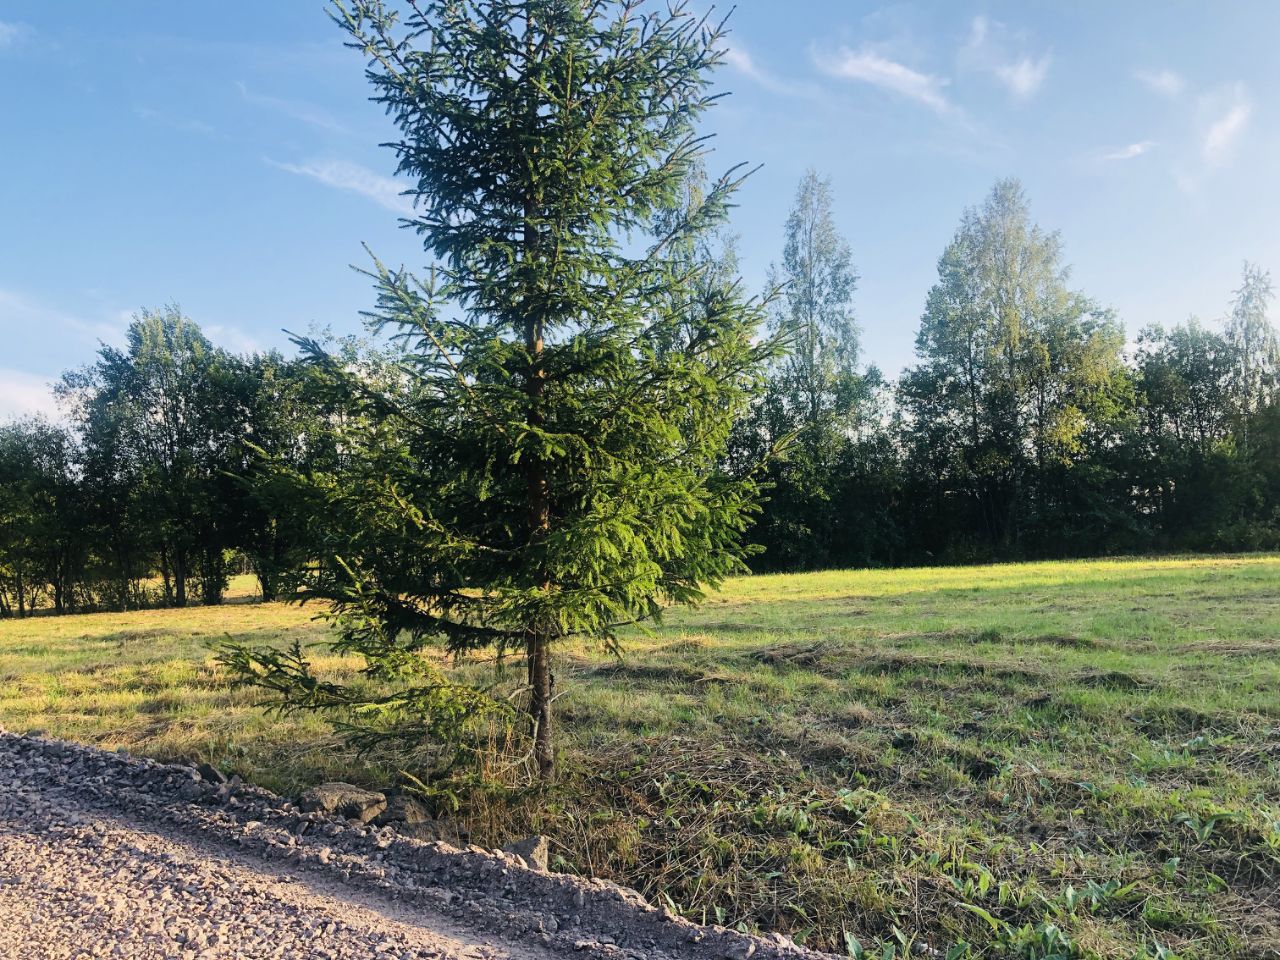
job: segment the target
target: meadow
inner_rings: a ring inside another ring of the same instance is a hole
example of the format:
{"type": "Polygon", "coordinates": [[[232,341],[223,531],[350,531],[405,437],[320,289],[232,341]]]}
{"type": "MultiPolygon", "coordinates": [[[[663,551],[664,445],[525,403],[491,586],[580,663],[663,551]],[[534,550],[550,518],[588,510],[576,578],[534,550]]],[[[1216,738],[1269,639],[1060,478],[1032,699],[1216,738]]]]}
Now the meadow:
{"type": "MultiPolygon", "coordinates": [[[[622,658],[582,644],[559,652],[561,776],[552,788],[472,777],[432,794],[488,846],[538,830],[552,838],[556,867],[613,878],[697,920],[786,932],[808,944],[858,956],[1185,957],[1280,957],[1280,555],[1166,558],[765,576],[733,580],[698,609],[671,611],[661,624],[627,635],[622,658]]],[[[0,621],[0,724],[163,758],[198,758],[285,793],[326,778],[388,786],[400,773],[386,758],[358,757],[316,716],[266,716],[254,690],[229,688],[213,651],[218,641],[323,643],[328,633],[312,608],[251,602],[249,583],[239,581],[227,606],[0,621]]],[[[492,663],[451,664],[462,677],[493,682],[492,663]]],[[[330,656],[321,665],[333,675],[350,675],[357,664],[330,656]]]]}

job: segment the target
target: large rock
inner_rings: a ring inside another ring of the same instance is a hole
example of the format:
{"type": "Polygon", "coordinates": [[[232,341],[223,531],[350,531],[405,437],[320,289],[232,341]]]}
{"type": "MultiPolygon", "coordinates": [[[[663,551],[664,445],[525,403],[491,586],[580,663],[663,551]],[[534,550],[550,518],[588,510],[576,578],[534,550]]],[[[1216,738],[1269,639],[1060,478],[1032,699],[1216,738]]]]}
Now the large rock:
{"type": "Polygon", "coordinates": [[[439,820],[433,819],[412,822],[394,822],[388,825],[402,836],[425,841],[441,841],[463,849],[470,843],[470,833],[460,822],[450,819],[439,820]]]}
{"type": "Polygon", "coordinates": [[[366,823],[378,816],[388,805],[383,794],[369,791],[347,783],[335,782],[322,784],[307,790],[299,799],[299,807],[306,812],[320,812],[366,823]]]}
{"type": "Polygon", "coordinates": [[[429,807],[413,796],[397,790],[387,793],[387,806],[373,821],[376,826],[423,823],[433,820],[429,807]]]}
{"type": "Polygon", "coordinates": [[[547,837],[540,835],[535,835],[522,840],[502,847],[503,852],[520,856],[530,868],[543,872],[549,872],[549,843],[547,837]]]}
{"type": "Polygon", "coordinates": [[[216,785],[220,785],[227,782],[228,778],[222,771],[208,763],[204,762],[197,765],[196,769],[203,781],[216,785]]]}

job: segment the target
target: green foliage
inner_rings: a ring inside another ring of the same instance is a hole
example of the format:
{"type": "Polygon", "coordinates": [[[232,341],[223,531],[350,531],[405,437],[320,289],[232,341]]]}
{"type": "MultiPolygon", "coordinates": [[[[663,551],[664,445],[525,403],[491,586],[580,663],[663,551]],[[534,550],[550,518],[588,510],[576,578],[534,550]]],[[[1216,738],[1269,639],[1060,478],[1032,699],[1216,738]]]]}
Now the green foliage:
{"type": "MultiPolygon", "coordinates": [[[[705,587],[742,568],[741,536],[755,500],[755,482],[718,469],[729,431],[755,389],[760,367],[775,348],[754,338],[762,305],[744,300],[730,275],[710,270],[697,254],[702,239],[719,226],[738,180],[733,174],[690,192],[704,146],[693,125],[712,102],[707,77],[722,57],[723,29],[677,4],[662,12],[633,2],[444,2],[413,5],[403,11],[369,0],[333,6],[333,16],[369,61],[368,80],[403,135],[393,146],[416,206],[408,222],[436,260],[426,280],[377,262],[368,272],[379,293],[369,324],[398,345],[387,377],[329,357],[312,341],[301,342],[342,413],[331,421],[332,448],[343,451],[336,469],[287,469],[300,497],[311,502],[319,563],[306,579],[306,591],[334,603],[341,650],[361,655],[377,674],[405,671],[438,638],[454,653],[485,647],[526,656],[538,770],[550,770],[551,644],[578,635],[614,644],[618,626],[655,617],[665,604],[697,602],[705,587]],[[661,236],[644,245],[630,239],[657,224],[661,236]]],[[[273,666],[238,650],[228,664],[273,666]]],[[[356,703],[331,699],[299,703],[319,708],[356,703]]]]}
{"type": "Polygon", "coordinates": [[[1070,288],[1058,236],[1036,227],[1018,181],[999,181],[982,207],[967,212],[941,259],[917,337],[918,361],[890,391],[873,368],[859,376],[841,343],[857,343],[847,299],[854,286],[847,250],[831,222],[826,185],[810,173],[787,228],[785,306],[774,318],[796,353],[771,369],[769,388],[735,436],[735,450],[758,454],[794,437],[784,456],[767,468],[770,497],[754,533],[766,549],[753,565],[762,570],[889,564],[933,558],[962,562],[997,557],[1094,555],[1151,549],[1265,549],[1280,544],[1280,504],[1276,500],[1277,336],[1268,316],[1272,295],[1269,275],[1249,263],[1221,334],[1190,321],[1167,332],[1159,326],[1143,331],[1127,363],[1123,330],[1112,313],[1070,288]]]}
{"type": "Polygon", "coordinates": [[[0,427],[0,499],[5,505],[0,525],[0,614],[21,614],[35,607],[59,612],[185,604],[192,595],[207,604],[218,604],[237,564],[257,571],[265,596],[271,599],[308,559],[304,519],[290,502],[277,500],[269,474],[257,468],[264,458],[301,464],[328,454],[314,426],[327,413],[300,366],[272,354],[238,357],[212,347],[194,323],[173,306],[159,312],[142,311],[129,326],[126,348],[103,347],[93,365],[65,375],[57,390],[69,420],[66,427],[34,421],[0,427]]]}
{"type": "Polygon", "coordinates": [[[1225,333],[1208,330],[1193,320],[1167,331],[1157,326],[1141,333],[1136,359],[1137,425],[1123,448],[1133,467],[1135,499],[1146,517],[1154,541],[1162,546],[1189,546],[1197,549],[1252,548],[1280,542],[1273,490],[1276,415],[1280,399],[1266,370],[1264,345],[1275,335],[1264,313],[1269,294],[1269,277],[1246,265],[1245,284],[1225,333]],[[1254,360],[1245,360],[1246,341],[1253,342],[1254,360]]]}
{"type": "Polygon", "coordinates": [[[66,430],[37,419],[0,426],[0,615],[26,615],[48,598],[57,613],[75,608],[79,578],[85,564],[88,545],[83,532],[85,509],[71,472],[76,453],[74,439],[66,430]]]}
{"type": "Polygon", "coordinates": [[[347,634],[345,650],[363,653],[368,666],[361,673],[367,684],[340,683],[317,676],[307,654],[298,642],[284,649],[249,650],[233,647],[223,650],[218,660],[243,685],[267,691],[267,699],[261,703],[281,715],[312,710],[339,716],[338,730],[362,752],[378,749],[412,756],[435,776],[446,774],[476,750],[476,731],[484,719],[510,720],[507,705],[468,685],[449,680],[437,667],[419,658],[408,656],[384,638],[360,637],[357,641],[347,634]]]}
{"type": "Polygon", "coordinates": [[[876,506],[859,502],[876,482],[886,477],[886,437],[878,422],[884,398],[879,371],[859,372],[859,328],[851,305],[858,279],[847,242],[835,226],[831,182],[810,170],[801,181],[785,228],[782,264],[770,270],[770,285],[780,289],[770,320],[772,330],[788,347],[788,354],[771,365],[767,390],[738,429],[733,447],[760,457],[776,449],[784,452],[767,466],[769,500],[753,533],[765,549],[759,566],[771,569],[818,568],[862,556],[869,557],[893,538],[876,521],[876,506]]]}
{"type": "MultiPolygon", "coordinates": [[[[583,424],[599,419],[609,458],[649,456],[671,441],[649,430],[650,414],[674,415],[677,406],[610,405],[605,376],[586,394],[556,394],[553,375],[581,384],[598,370],[657,391],[713,399],[706,385],[734,379],[739,401],[769,345],[737,369],[715,339],[737,300],[735,239],[720,221],[732,182],[710,183],[692,148],[678,184],[605,238],[619,242],[611,266],[639,284],[619,315],[652,314],[621,364],[608,352],[627,340],[623,326],[568,324],[572,337],[544,331],[539,363],[532,367],[513,320],[490,317],[463,297],[469,286],[444,262],[420,285],[408,273],[372,268],[384,297],[372,320],[393,335],[391,346],[305,341],[310,358],[295,362],[270,353],[239,358],[214,348],[176,308],[138,317],[129,348],[103,351],[93,366],[66,376],[61,393],[71,419],[53,456],[28,451],[9,457],[8,498],[25,497],[24,520],[0,523],[0,616],[39,610],[117,609],[184,602],[189,591],[214,604],[232,570],[254,571],[264,598],[288,595],[307,581],[322,593],[346,590],[348,544],[382,528],[386,513],[447,490],[446,505],[473,488],[491,503],[529,493],[531,467],[586,471],[594,437],[582,445],[583,424]],[[438,468],[419,464],[429,450],[411,436],[432,424],[466,446],[476,420],[481,442],[438,468]],[[544,405],[566,401],[555,423],[531,424],[528,370],[543,372],[544,405]],[[348,457],[401,458],[395,470],[366,469],[348,457]],[[480,468],[492,456],[512,467],[505,479],[480,468]],[[615,444],[639,423],[634,446],[615,444]]],[[[896,385],[857,365],[857,327],[850,303],[856,282],[847,246],[836,229],[827,182],[809,173],[789,219],[776,301],[741,305],[769,316],[773,333],[794,351],[767,364],[764,392],[744,411],[731,400],[709,420],[681,407],[678,432],[708,439],[737,419],[709,484],[759,481],[769,494],[748,536],[762,545],[751,565],[764,570],[1153,551],[1270,549],[1280,545],[1280,414],[1270,276],[1248,263],[1221,330],[1192,320],[1144,329],[1122,365],[1118,330],[1110,315],[1067,287],[1057,238],[1034,227],[1016,184],[1000,183],[984,209],[970,212],[945,254],[921,329],[921,361],[896,385]]],[[[698,520],[649,543],[628,538],[648,514],[635,508],[595,527],[618,556],[672,551],[698,520]]],[[[545,542],[607,561],[567,527],[545,542]]],[[[508,537],[530,518],[485,514],[508,537]]],[[[652,513],[664,479],[644,473],[652,513]]],[[[608,282],[580,281],[579,299],[609,289],[608,282]]],[[[32,434],[11,449],[53,448],[32,434]]],[[[603,619],[631,620],[625,602],[603,619]]]]}
{"type": "Polygon", "coordinates": [[[1012,180],[998,182],[981,210],[970,210],[939,262],[939,283],[931,290],[916,344],[921,363],[905,373],[900,386],[911,459],[946,492],[929,507],[939,516],[959,510],[987,544],[1006,550],[1018,550],[1030,522],[1057,518],[1057,478],[1085,456],[1097,432],[1105,439],[1109,401],[1124,389],[1123,332],[1111,315],[1068,287],[1059,238],[1033,225],[1021,186],[1012,180]]]}
{"type": "Polygon", "coordinates": [[[792,421],[800,428],[811,429],[833,421],[836,429],[845,424],[856,409],[859,392],[858,372],[859,330],[851,305],[858,279],[848,245],[835,226],[831,183],[810,169],[801,181],[785,229],[785,241],[781,271],[774,268],[772,282],[783,290],[771,322],[791,350],[778,364],[772,383],[792,421]]]}
{"type": "Polygon", "coordinates": [[[1226,338],[1233,350],[1234,360],[1232,382],[1243,422],[1275,398],[1280,387],[1280,336],[1270,322],[1268,314],[1274,295],[1270,273],[1246,261],[1243,267],[1241,287],[1236,291],[1226,326],[1226,338]]]}
{"type": "MultiPolygon", "coordinates": [[[[135,517],[135,536],[157,552],[165,599],[181,607],[187,602],[189,584],[197,583],[205,603],[219,602],[227,580],[225,549],[231,545],[224,512],[218,509],[234,437],[233,360],[212,347],[196,326],[174,306],[160,312],[142,311],[129,326],[126,350],[103,346],[96,365],[64,379],[64,390],[82,427],[99,478],[110,483],[101,493],[112,498],[122,493],[135,517]]],[[[117,592],[125,596],[129,589],[122,583],[117,592]]],[[[110,508],[103,502],[99,516],[110,508]]]]}

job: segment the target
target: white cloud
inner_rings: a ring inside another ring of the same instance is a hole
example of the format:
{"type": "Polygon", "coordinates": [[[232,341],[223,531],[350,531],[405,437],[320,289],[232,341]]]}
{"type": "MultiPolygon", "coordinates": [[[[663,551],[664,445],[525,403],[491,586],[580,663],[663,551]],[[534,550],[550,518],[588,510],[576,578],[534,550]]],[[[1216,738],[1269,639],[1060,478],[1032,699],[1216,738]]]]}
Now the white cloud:
{"type": "Polygon", "coordinates": [[[1154,92],[1169,97],[1177,97],[1185,87],[1185,80],[1177,73],[1169,68],[1159,70],[1136,70],[1134,75],[1140,82],[1154,92]]]}
{"type": "Polygon", "coordinates": [[[16,418],[40,414],[55,419],[60,415],[53,395],[51,378],[11,369],[0,368],[0,423],[16,418]]]}
{"type": "Polygon", "coordinates": [[[1011,30],[1000,21],[992,21],[981,15],[974,18],[971,24],[969,40],[962,49],[959,60],[962,66],[990,74],[998,80],[1016,100],[1030,100],[1042,87],[1048,75],[1052,62],[1052,54],[1046,51],[1038,56],[1010,52],[1013,48],[1027,45],[1024,36],[1011,30]]]}
{"type": "Polygon", "coordinates": [[[1104,160],[1115,161],[1123,161],[1136,158],[1147,153],[1156,145],[1154,141],[1147,140],[1133,143],[1104,155],[1104,160]]]}
{"type": "Polygon", "coordinates": [[[202,327],[204,334],[215,344],[237,354],[250,354],[263,351],[264,347],[262,343],[251,335],[232,325],[214,323],[202,327]]]}
{"type": "Polygon", "coordinates": [[[1220,166],[1232,156],[1237,142],[1246,129],[1252,116],[1252,106],[1246,102],[1237,102],[1209,126],[1203,142],[1202,152],[1205,162],[1212,166],[1220,166]]]}
{"type": "Polygon", "coordinates": [[[968,48],[973,49],[977,49],[982,48],[986,44],[990,30],[990,22],[984,15],[977,15],[971,23],[970,34],[970,38],[968,42],[968,48]]]}
{"type": "Polygon", "coordinates": [[[808,97],[817,96],[819,92],[813,85],[794,82],[777,76],[759,66],[749,52],[738,46],[730,46],[725,52],[725,61],[728,65],[770,92],[786,96],[803,96],[808,97]]]}
{"type": "Polygon", "coordinates": [[[411,199],[401,193],[408,187],[404,183],[376,173],[360,165],[348,161],[331,159],[312,159],[299,164],[277,162],[268,158],[266,162],[284,171],[313,179],[328,186],[365,196],[387,209],[404,216],[413,216],[414,210],[411,199]]]}
{"type": "Polygon", "coordinates": [[[247,102],[273,110],[305,124],[333,133],[346,135],[350,133],[349,129],[335,119],[321,108],[309,103],[255,93],[249,90],[244,83],[237,81],[236,85],[242,96],[247,102]]]}
{"type": "Polygon", "coordinates": [[[10,290],[0,289],[0,327],[10,323],[17,327],[47,331],[56,336],[74,335],[95,344],[99,341],[118,342],[130,319],[129,314],[120,314],[109,320],[89,320],[63,313],[10,290]]]}
{"type": "Polygon", "coordinates": [[[0,21],[0,50],[16,45],[28,32],[28,28],[24,24],[0,21]]]}
{"type": "Polygon", "coordinates": [[[1051,56],[1046,54],[1034,60],[1026,56],[1013,64],[995,67],[995,74],[1016,98],[1022,100],[1030,99],[1039,90],[1047,76],[1051,63],[1051,56]]]}
{"type": "Polygon", "coordinates": [[[767,86],[772,79],[758,67],[749,53],[740,47],[731,46],[725,50],[724,59],[726,63],[749,78],[767,86]]]}
{"type": "Polygon", "coordinates": [[[1180,162],[1171,172],[1180,188],[1188,194],[1196,194],[1203,183],[1215,173],[1228,167],[1238,151],[1243,137],[1247,134],[1253,115],[1253,104],[1247,88],[1241,82],[1204,93],[1196,99],[1191,129],[1194,133],[1194,152],[1180,162]]]}
{"type": "Polygon", "coordinates": [[[825,73],[833,77],[864,82],[896,93],[925,105],[939,113],[948,113],[953,108],[943,92],[948,83],[946,79],[917,71],[865,48],[857,53],[843,47],[835,56],[815,55],[816,65],[825,73]]]}

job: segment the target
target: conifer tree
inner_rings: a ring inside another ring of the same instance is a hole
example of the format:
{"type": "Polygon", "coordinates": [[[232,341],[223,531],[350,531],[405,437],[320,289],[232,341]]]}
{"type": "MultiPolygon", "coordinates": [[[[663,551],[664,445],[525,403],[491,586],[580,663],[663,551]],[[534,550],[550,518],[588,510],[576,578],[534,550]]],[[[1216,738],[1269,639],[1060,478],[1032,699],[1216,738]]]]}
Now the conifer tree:
{"type": "Polygon", "coordinates": [[[401,345],[392,376],[360,377],[349,363],[328,363],[316,344],[303,343],[349,404],[337,427],[346,465],[341,476],[297,475],[300,490],[313,501],[330,558],[307,586],[333,602],[340,650],[362,656],[381,687],[334,686],[315,679],[302,652],[228,651],[226,661],[251,680],[276,690],[279,706],[343,710],[367,737],[426,738],[438,732],[440,715],[470,709],[474,702],[429,667],[423,647],[441,638],[452,652],[487,647],[524,656],[537,772],[552,773],[553,645],[571,636],[589,636],[615,645],[619,626],[657,616],[667,603],[687,603],[742,565],[741,536],[756,498],[754,481],[730,478],[718,467],[731,426],[749,401],[774,346],[755,337],[763,307],[688,253],[691,241],[719,227],[741,176],[736,167],[685,205],[685,187],[707,145],[694,124],[715,99],[707,84],[724,51],[724,25],[695,16],[686,4],[620,0],[412,0],[398,10],[380,0],[337,0],[332,15],[368,60],[368,79],[402,135],[392,146],[416,209],[406,224],[420,234],[432,262],[428,278],[374,264],[378,300],[369,322],[401,345]],[[661,213],[676,211],[657,240],[648,232],[661,213]]]}

